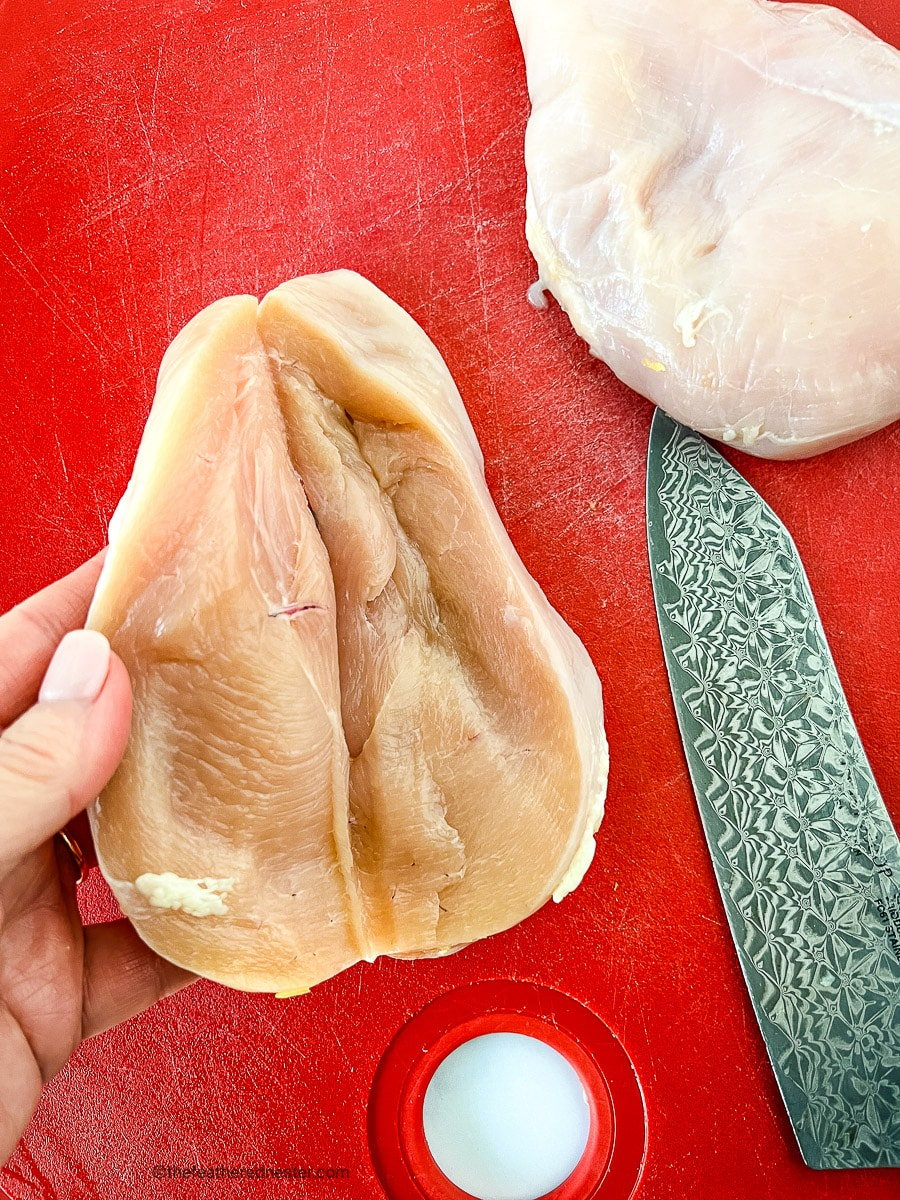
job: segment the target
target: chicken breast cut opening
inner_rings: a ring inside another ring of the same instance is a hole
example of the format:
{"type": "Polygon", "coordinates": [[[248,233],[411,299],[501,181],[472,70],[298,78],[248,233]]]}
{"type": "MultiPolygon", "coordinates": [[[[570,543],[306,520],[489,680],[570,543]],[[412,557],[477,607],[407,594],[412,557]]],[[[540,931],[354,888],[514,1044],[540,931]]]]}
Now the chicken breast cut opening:
{"type": "Polygon", "coordinates": [[[245,297],[214,304],[185,329],[167,356],[134,476],[112,527],[112,547],[89,621],[108,632],[135,680],[135,734],[125,761],[92,816],[101,865],[143,937],[169,958],[235,986],[264,990],[302,990],[361,958],[439,954],[514,924],[584,874],[602,811],[607,766],[599,683],[583,648],[521,565],[489,498],[477,442],[455,387],[437,351],[413,320],[366,281],[346,271],[296,280],[257,302],[245,297]]]}

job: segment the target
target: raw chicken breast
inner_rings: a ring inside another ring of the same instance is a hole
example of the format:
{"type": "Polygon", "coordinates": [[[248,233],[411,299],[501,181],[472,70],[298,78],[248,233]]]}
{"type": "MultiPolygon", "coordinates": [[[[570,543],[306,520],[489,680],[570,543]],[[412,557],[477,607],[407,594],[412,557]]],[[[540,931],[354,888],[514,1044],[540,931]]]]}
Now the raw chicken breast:
{"type": "Polygon", "coordinates": [[[110,548],[87,623],[107,634],[131,674],[136,714],[126,758],[94,809],[92,821],[98,859],[123,909],[147,941],[169,959],[216,979],[251,988],[294,979],[298,964],[325,977],[354,962],[360,955],[362,920],[349,834],[349,758],[342,730],[333,582],[328,559],[290,458],[265,351],[256,329],[257,300],[240,296],[216,302],[192,321],[170,347],[161,366],[157,394],[131,482],[110,527],[110,548]]]}
{"type": "Polygon", "coordinates": [[[480,451],[454,383],[434,346],[406,313],[360,276],[338,272],[291,281],[257,302],[249,296],[221,300],[194,318],[169,349],[131,483],[111,525],[111,546],[88,622],[110,636],[135,682],[135,724],[126,759],[94,810],[92,820],[101,868],[141,935],[166,957],[211,978],[246,990],[303,991],[361,958],[439,954],[507,927],[577,885],[590,860],[603,806],[607,764],[599,680],[582,645],[552,608],[516,556],[485,487],[480,451]]]}
{"type": "Polygon", "coordinates": [[[626,383],[699,431],[762,456],[791,459],[826,450],[888,425],[900,415],[900,57],[845,13],[816,5],[737,0],[511,0],[524,50],[532,105],[525,147],[528,175],[526,234],[545,288],[554,294],[589,347],[626,383]]]}

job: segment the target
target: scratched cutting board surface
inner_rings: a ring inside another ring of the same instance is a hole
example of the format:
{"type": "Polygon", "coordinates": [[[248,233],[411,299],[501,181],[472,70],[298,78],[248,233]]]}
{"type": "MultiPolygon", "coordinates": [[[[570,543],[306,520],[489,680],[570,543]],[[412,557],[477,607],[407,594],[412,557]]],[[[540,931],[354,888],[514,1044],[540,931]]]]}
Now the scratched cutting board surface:
{"type": "MultiPolygon", "coordinates": [[[[0,602],[11,604],[81,561],[103,543],[107,520],[128,478],[165,344],[199,307],[228,292],[262,292],[292,275],[344,266],[364,272],[411,312],[442,349],[467,403],[486,455],[488,483],[524,561],[586,643],[604,680],[612,761],[608,812],[594,864],[578,892],[511,931],[442,961],[363,964],[292,1002],[239,994],[204,982],[85,1046],[48,1087],[30,1132],[0,1180],[14,1200],[325,1194],[363,1200],[379,1195],[365,1146],[365,1111],[374,1069],[391,1035],[433,997],[468,981],[501,977],[540,981],[576,996],[605,1018],[630,1050],[646,1094],[651,1141],[641,1194],[646,1200],[897,1197],[898,1172],[813,1174],[802,1166],[777,1094],[725,926],[678,739],[653,612],[644,541],[643,486],[650,408],[590,358],[557,308],[539,314],[524,299],[535,272],[523,240],[525,77],[512,22],[505,3],[215,0],[0,0],[0,444],[2,451],[0,602]],[[153,1165],[347,1167],[347,1178],[330,1183],[154,1180],[153,1165]]],[[[899,813],[897,553],[900,542],[900,426],[823,458],[794,465],[735,460],[790,526],[803,554],[864,743],[895,820],[899,813]]],[[[855,0],[851,9],[896,45],[900,15],[892,0],[855,0]]],[[[108,892],[95,870],[80,895],[91,920],[115,915],[108,892]]]]}

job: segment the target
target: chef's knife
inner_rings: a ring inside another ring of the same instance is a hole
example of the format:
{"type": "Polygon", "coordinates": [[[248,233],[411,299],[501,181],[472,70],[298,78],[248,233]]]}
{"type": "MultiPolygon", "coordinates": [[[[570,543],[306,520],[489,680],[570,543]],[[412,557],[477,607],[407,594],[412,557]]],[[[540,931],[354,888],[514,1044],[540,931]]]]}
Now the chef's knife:
{"type": "Polygon", "coordinates": [[[879,793],[848,707],[798,553],[784,526],[749,484],[705,439],[656,411],[650,438],[647,497],[648,542],[658,620],[681,735],[706,837],[741,966],[804,1162],[815,1168],[900,1166],[900,843],[879,793]]]}

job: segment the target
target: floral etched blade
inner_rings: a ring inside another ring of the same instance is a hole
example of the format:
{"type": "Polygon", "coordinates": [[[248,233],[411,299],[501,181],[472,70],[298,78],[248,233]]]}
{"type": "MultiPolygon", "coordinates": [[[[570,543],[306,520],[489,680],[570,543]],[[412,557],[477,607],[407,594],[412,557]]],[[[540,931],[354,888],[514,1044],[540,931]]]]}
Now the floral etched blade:
{"type": "Polygon", "coordinates": [[[678,722],[703,824],[737,952],[783,1098],[804,1159],[813,1168],[900,1166],[900,843],[878,790],[845,698],[801,561],[787,530],[749,484],[705,439],[656,411],[651,432],[648,467],[647,514],[651,569],[659,624],[678,722]]]}

